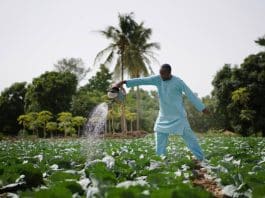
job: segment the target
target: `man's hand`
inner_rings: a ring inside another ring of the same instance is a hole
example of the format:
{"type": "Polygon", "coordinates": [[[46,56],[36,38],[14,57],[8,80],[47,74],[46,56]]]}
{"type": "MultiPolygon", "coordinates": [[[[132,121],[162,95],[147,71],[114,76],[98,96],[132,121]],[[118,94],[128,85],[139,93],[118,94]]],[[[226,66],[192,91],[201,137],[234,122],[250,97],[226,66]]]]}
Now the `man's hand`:
{"type": "Polygon", "coordinates": [[[121,87],[126,81],[127,80],[122,80],[124,81],[121,81],[113,85],[113,87],[121,87]]]}
{"type": "Polygon", "coordinates": [[[209,115],[210,113],[210,111],[206,108],[205,107],[202,111],[205,115],[209,115]]]}

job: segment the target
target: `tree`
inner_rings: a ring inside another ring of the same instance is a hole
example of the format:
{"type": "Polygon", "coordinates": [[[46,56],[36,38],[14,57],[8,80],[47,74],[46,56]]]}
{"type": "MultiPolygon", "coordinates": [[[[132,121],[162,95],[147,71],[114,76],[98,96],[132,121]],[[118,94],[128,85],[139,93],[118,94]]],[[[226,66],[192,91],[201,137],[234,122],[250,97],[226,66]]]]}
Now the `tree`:
{"type": "MultiPolygon", "coordinates": [[[[144,28],[144,24],[143,22],[139,24],[133,19],[133,13],[129,14],[119,15],[119,27],[110,26],[106,28],[107,29],[99,32],[104,36],[112,41],[109,46],[98,53],[95,60],[102,58],[102,56],[107,54],[105,61],[105,64],[112,63],[113,59],[117,57],[115,66],[114,71],[114,77],[115,79],[119,78],[124,79],[124,72],[126,72],[132,77],[139,77],[143,74],[148,75],[149,73],[147,69],[146,63],[150,65],[150,57],[156,60],[153,54],[152,49],[159,49],[158,43],[147,43],[150,37],[152,32],[150,28],[144,28]]],[[[122,127],[122,131],[127,131],[125,117],[125,107],[123,103],[122,105],[121,121],[122,127]]],[[[139,91],[139,87],[137,87],[138,92],[137,99],[137,116],[137,127],[139,130],[140,98],[139,91]]],[[[152,69],[150,66],[149,68],[152,74],[152,69]]]]}
{"type": "Polygon", "coordinates": [[[158,114],[159,108],[159,102],[158,95],[157,91],[144,91],[144,90],[140,88],[141,101],[144,105],[141,106],[142,111],[142,115],[140,119],[141,125],[141,130],[149,131],[153,131],[153,127],[155,123],[158,114]]]}
{"type": "Polygon", "coordinates": [[[63,111],[69,111],[73,95],[76,93],[77,81],[76,76],[69,72],[64,72],[62,73],[53,71],[51,72],[46,72],[39,77],[33,79],[33,83],[29,85],[25,98],[25,108],[26,112],[33,112],[31,111],[39,112],[44,109],[51,112],[51,113],[56,114],[63,111]]]}
{"type": "Polygon", "coordinates": [[[232,76],[233,70],[229,64],[225,64],[221,70],[217,72],[212,82],[212,84],[214,88],[212,92],[213,97],[216,102],[216,111],[220,114],[224,115],[224,120],[225,124],[224,125],[225,129],[229,130],[233,130],[232,126],[231,125],[231,118],[229,113],[228,106],[232,101],[231,96],[231,94],[234,89],[234,84],[232,81],[232,76]]]}
{"type": "Polygon", "coordinates": [[[259,38],[256,40],[255,39],[255,43],[259,44],[259,45],[264,47],[265,45],[265,34],[264,36],[259,38]]]}
{"type": "Polygon", "coordinates": [[[26,84],[26,82],[16,82],[9,87],[4,89],[1,93],[0,100],[0,131],[4,134],[12,135],[16,135],[20,128],[19,124],[17,121],[18,116],[22,114],[24,114],[24,101],[25,95],[27,91],[26,84]]]}
{"type": "Polygon", "coordinates": [[[126,112],[126,117],[129,122],[130,122],[130,130],[132,133],[133,129],[133,121],[137,120],[136,119],[136,113],[131,112],[127,111],[126,112]]]}
{"type": "Polygon", "coordinates": [[[80,58],[72,58],[66,59],[68,58],[63,58],[63,59],[58,61],[54,66],[56,70],[56,71],[61,72],[70,72],[77,76],[78,82],[79,82],[85,78],[88,72],[90,72],[90,68],[86,69],[83,60],[80,58]]]}
{"type": "Polygon", "coordinates": [[[31,120],[29,115],[27,114],[22,114],[24,115],[20,115],[17,119],[18,123],[23,126],[23,135],[25,135],[24,132],[27,131],[25,130],[29,128],[30,122],[31,120]]]}
{"type": "Polygon", "coordinates": [[[71,104],[71,108],[70,111],[71,111],[73,115],[77,115],[81,116],[86,117],[88,116],[90,111],[98,104],[102,102],[106,101],[105,96],[103,96],[107,93],[102,93],[101,91],[95,90],[91,91],[79,90],[73,97],[71,104]]]}
{"type": "Polygon", "coordinates": [[[110,103],[108,110],[108,113],[107,118],[109,121],[109,131],[113,133],[115,132],[115,120],[119,118],[119,116],[118,105],[115,103],[110,103]]]}
{"type": "Polygon", "coordinates": [[[108,121],[108,132],[110,132],[114,133],[114,126],[113,128],[114,120],[113,122],[114,118],[113,120],[114,114],[114,113],[113,109],[108,109],[107,119],[108,121]]]}
{"type": "MultiPolygon", "coordinates": [[[[146,28],[145,29],[143,21],[139,24],[135,22],[134,29],[130,35],[129,33],[129,38],[131,45],[129,46],[129,50],[126,51],[125,61],[126,71],[131,78],[137,78],[142,76],[146,76],[154,73],[152,69],[151,64],[152,60],[158,62],[154,55],[153,49],[154,50],[160,49],[159,43],[149,42],[149,40],[152,34],[152,32],[151,28],[146,28]]],[[[138,131],[140,128],[140,93],[139,86],[137,86],[137,120],[136,127],[138,131]]]]}
{"type": "MultiPolygon", "coordinates": [[[[132,18],[130,14],[120,15],[119,13],[118,17],[119,21],[119,25],[118,27],[110,26],[105,29],[106,30],[99,31],[103,36],[109,40],[111,40],[110,44],[104,49],[97,54],[94,65],[99,60],[103,58],[101,57],[107,54],[106,60],[105,58],[104,64],[111,63],[112,63],[116,57],[116,61],[114,71],[114,78],[116,79],[121,78],[119,79],[124,80],[124,71],[126,67],[126,62],[125,60],[127,59],[126,55],[128,54],[127,51],[130,47],[130,43],[129,36],[133,31],[135,28],[136,23],[135,22],[132,18]]],[[[125,115],[125,106],[122,102],[121,107],[122,108],[121,115],[121,120],[122,132],[126,132],[127,130],[125,115]]]]}
{"type": "Polygon", "coordinates": [[[249,55],[240,66],[232,68],[227,66],[225,66],[219,71],[215,77],[213,82],[214,88],[213,95],[216,99],[217,108],[225,117],[225,127],[231,127],[231,130],[240,132],[242,135],[246,136],[250,135],[254,133],[261,132],[264,137],[265,135],[265,94],[265,52],[260,52],[260,53],[249,55]]]}
{"type": "Polygon", "coordinates": [[[46,126],[46,130],[50,133],[52,138],[53,138],[53,132],[57,130],[58,128],[58,124],[55,122],[47,122],[46,126]]]}
{"type": "Polygon", "coordinates": [[[47,122],[51,120],[52,118],[53,117],[51,112],[47,111],[42,111],[38,113],[38,117],[37,118],[41,124],[43,129],[43,135],[45,139],[46,137],[46,126],[47,122]]]}
{"type": "Polygon", "coordinates": [[[81,116],[76,116],[72,118],[72,122],[74,126],[78,128],[78,137],[80,137],[80,131],[81,125],[82,127],[85,123],[87,119],[81,116]]]}
{"type": "Polygon", "coordinates": [[[112,79],[112,73],[110,73],[108,69],[103,63],[100,67],[100,71],[97,72],[95,76],[93,76],[89,79],[88,83],[78,89],[77,93],[73,96],[73,99],[71,103],[71,109],[70,111],[74,114],[72,115],[77,115],[87,117],[89,113],[93,108],[96,104],[107,101],[106,93],[107,95],[107,89],[109,88],[111,79],[112,79]]]}
{"type": "Polygon", "coordinates": [[[250,98],[249,97],[250,95],[248,89],[245,87],[241,87],[232,92],[232,103],[227,107],[231,110],[230,111],[239,116],[235,116],[232,120],[232,123],[236,131],[240,132],[242,135],[246,136],[252,134],[250,133],[255,133],[253,126],[254,120],[255,111],[250,109],[249,108],[249,102],[250,98]]]}
{"type": "Polygon", "coordinates": [[[110,73],[108,68],[105,65],[101,64],[100,67],[100,71],[97,72],[96,75],[90,78],[87,84],[80,88],[81,91],[86,91],[90,92],[95,90],[99,91],[103,93],[106,93],[108,88],[109,88],[111,83],[112,77],[112,73],[110,73]]]}
{"type": "Polygon", "coordinates": [[[68,136],[66,135],[68,134],[72,134],[76,132],[74,131],[76,131],[72,122],[72,114],[69,112],[62,112],[58,114],[58,118],[57,119],[59,122],[58,127],[59,125],[59,130],[63,131],[64,133],[64,137],[68,136]]]}
{"type": "MultiPolygon", "coordinates": [[[[253,120],[253,124],[247,123],[252,126],[247,128],[248,133],[255,132],[262,132],[263,136],[265,136],[265,94],[264,96],[265,90],[265,52],[261,52],[256,54],[248,56],[240,66],[240,68],[236,77],[241,83],[237,86],[235,90],[241,88],[245,88],[241,92],[241,97],[246,97],[243,104],[241,100],[235,100],[236,103],[240,102],[242,112],[241,113],[241,119],[248,116],[250,120],[247,122],[251,122],[251,118],[253,120]],[[252,118],[250,117],[255,116],[252,118]]],[[[246,119],[242,121],[245,125],[246,119]]]]}
{"type": "Polygon", "coordinates": [[[43,127],[42,126],[42,124],[38,118],[38,113],[36,112],[30,112],[27,114],[29,117],[29,121],[30,119],[29,125],[29,129],[32,130],[33,134],[38,136],[39,138],[39,128],[43,127]]]}
{"type": "Polygon", "coordinates": [[[216,102],[214,97],[208,95],[204,97],[203,96],[202,100],[205,105],[210,112],[211,112],[211,116],[202,116],[202,113],[198,111],[197,110],[188,100],[186,96],[184,96],[184,103],[187,114],[188,119],[191,126],[196,132],[205,132],[212,129],[217,130],[221,130],[225,128],[224,119],[224,118],[223,114],[218,113],[216,109],[216,102]]]}

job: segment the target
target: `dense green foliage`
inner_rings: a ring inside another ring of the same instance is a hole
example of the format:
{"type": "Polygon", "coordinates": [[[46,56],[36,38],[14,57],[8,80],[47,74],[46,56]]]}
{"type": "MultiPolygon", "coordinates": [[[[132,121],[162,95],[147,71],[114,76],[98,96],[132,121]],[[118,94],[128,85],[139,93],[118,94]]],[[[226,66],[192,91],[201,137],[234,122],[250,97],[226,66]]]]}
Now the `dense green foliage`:
{"type": "Polygon", "coordinates": [[[20,130],[20,135],[26,137],[24,136],[31,135],[35,135],[38,137],[53,137],[54,135],[58,135],[62,136],[63,133],[64,135],[65,136],[69,135],[72,136],[76,136],[76,135],[80,136],[81,132],[81,129],[85,123],[87,119],[81,116],[72,116],[72,113],[68,112],[62,112],[54,116],[51,112],[47,111],[42,111],[40,112],[30,112],[26,114],[20,115],[17,120],[23,127],[23,128],[24,129],[20,130]]]}
{"type": "Polygon", "coordinates": [[[83,86],[80,87],[77,92],[73,97],[71,105],[71,111],[74,115],[78,115],[86,117],[88,116],[90,111],[98,104],[107,100],[106,96],[107,90],[110,87],[112,79],[112,74],[106,66],[102,65],[101,65],[98,72],[96,72],[95,76],[93,76],[89,79],[88,83],[83,86]]]}
{"type": "Polygon", "coordinates": [[[17,117],[22,114],[24,113],[24,103],[25,95],[27,91],[26,84],[26,82],[22,82],[20,83],[16,83],[12,84],[9,88],[7,88],[3,91],[2,92],[0,98],[0,132],[4,133],[6,135],[11,135],[9,134],[15,135],[18,131],[20,127],[17,121],[17,117]]]}
{"type": "Polygon", "coordinates": [[[79,91],[85,91],[89,92],[98,91],[103,93],[104,95],[110,86],[112,81],[112,74],[109,70],[105,65],[101,64],[98,72],[96,72],[95,76],[93,76],[89,79],[87,84],[81,87],[79,91]]]}
{"type": "Polygon", "coordinates": [[[57,72],[51,71],[53,72],[46,72],[39,77],[33,79],[33,83],[28,86],[27,91],[25,98],[25,112],[32,112],[30,111],[36,112],[44,110],[47,110],[55,114],[64,111],[70,111],[70,104],[73,96],[76,92],[77,84],[77,79],[75,75],[69,72],[57,72]]]}
{"type": "Polygon", "coordinates": [[[241,133],[241,134],[246,136],[254,133],[261,132],[264,137],[265,135],[265,94],[265,52],[260,52],[260,53],[248,56],[240,66],[241,67],[231,67],[230,65],[226,65],[219,71],[217,73],[213,81],[214,88],[213,92],[213,96],[216,100],[216,104],[217,111],[224,115],[224,119],[225,123],[224,127],[241,133]]]}
{"type": "Polygon", "coordinates": [[[224,123],[223,118],[224,114],[220,113],[221,112],[216,111],[216,103],[214,98],[209,96],[206,96],[202,98],[202,100],[205,105],[209,110],[212,114],[208,116],[202,115],[204,114],[198,111],[197,111],[195,107],[190,103],[186,97],[184,97],[184,104],[186,109],[189,122],[194,131],[204,133],[210,130],[223,130],[224,128],[224,123]]]}

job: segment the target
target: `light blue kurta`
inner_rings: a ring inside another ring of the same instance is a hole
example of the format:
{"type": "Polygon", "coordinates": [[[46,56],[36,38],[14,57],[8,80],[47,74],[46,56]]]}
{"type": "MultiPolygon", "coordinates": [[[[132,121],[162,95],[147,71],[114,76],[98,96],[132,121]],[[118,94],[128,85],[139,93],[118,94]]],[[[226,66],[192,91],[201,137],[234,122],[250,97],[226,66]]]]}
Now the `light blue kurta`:
{"type": "Polygon", "coordinates": [[[193,104],[198,111],[202,111],[205,107],[205,106],[201,101],[191,90],[184,82],[184,81],[174,75],[173,74],[170,80],[163,81],[160,75],[153,75],[146,77],[134,78],[126,80],[126,86],[127,88],[139,85],[153,85],[157,87],[159,99],[159,113],[154,126],[154,131],[159,132],[183,135],[183,130],[191,128],[187,118],[187,114],[184,107],[183,100],[183,94],[185,94],[190,102],[193,104]]]}

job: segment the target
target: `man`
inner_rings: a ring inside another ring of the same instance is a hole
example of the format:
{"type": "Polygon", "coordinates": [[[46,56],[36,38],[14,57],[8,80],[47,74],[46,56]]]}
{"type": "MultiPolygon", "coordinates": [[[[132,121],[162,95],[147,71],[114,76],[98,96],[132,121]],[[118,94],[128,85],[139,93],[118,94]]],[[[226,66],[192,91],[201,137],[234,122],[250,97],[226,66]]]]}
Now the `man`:
{"type": "Polygon", "coordinates": [[[159,98],[159,104],[160,108],[158,116],[155,123],[154,128],[156,143],[156,153],[159,155],[166,155],[167,151],[166,149],[168,142],[168,138],[169,134],[178,134],[184,139],[185,143],[190,150],[194,155],[199,162],[202,162],[205,158],[204,154],[199,144],[196,136],[191,128],[187,118],[187,115],[183,103],[183,93],[187,96],[188,100],[195,106],[197,110],[202,112],[208,115],[209,112],[205,106],[201,101],[191,90],[180,78],[176,76],[171,74],[171,66],[168,64],[163,64],[160,69],[160,75],[152,75],[148,77],[136,78],[121,81],[113,86],[121,87],[125,83],[127,88],[139,85],[153,85],[157,87],[159,98]]]}

